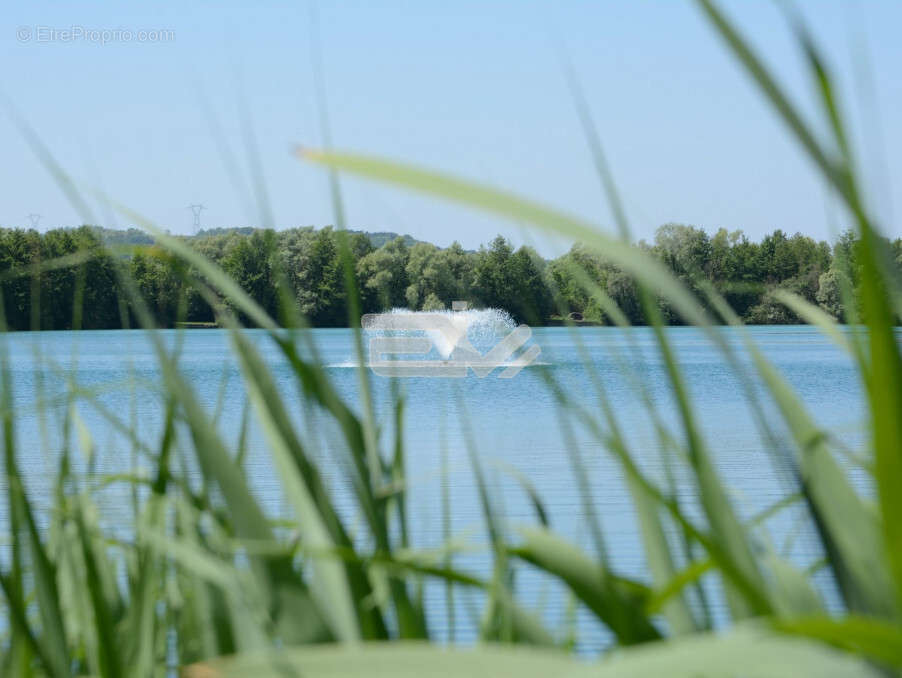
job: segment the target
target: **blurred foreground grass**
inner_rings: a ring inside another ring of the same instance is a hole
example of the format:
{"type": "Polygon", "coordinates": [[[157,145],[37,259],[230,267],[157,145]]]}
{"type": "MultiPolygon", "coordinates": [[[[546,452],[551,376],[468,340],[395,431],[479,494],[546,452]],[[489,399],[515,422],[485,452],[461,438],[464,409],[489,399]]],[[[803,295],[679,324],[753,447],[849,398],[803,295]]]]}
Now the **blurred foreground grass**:
{"type": "MultiPolygon", "coordinates": [[[[592,525],[598,552],[585,552],[546,527],[538,497],[538,523],[511,536],[492,501],[477,455],[470,453],[493,565],[487,580],[457,569],[448,554],[422,551],[408,540],[403,444],[381,450],[359,330],[355,335],[362,399],[353,407],[339,396],[325,372],[290,300],[285,299],[277,322],[216,266],[126,208],[118,208],[198,273],[191,281],[219,312],[242,370],[246,392],[293,514],[289,530],[266,515],[242,468],[242,451],[226,442],[161,337],[149,332],[164,383],[166,422],[161,439],[136,441],[155,467],[151,479],[119,478],[140,486],[130,541],[115,540],[102,532],[92,491],[72,469],[72,440],[61,449],[51,509],[44,517],[26,492],[15,422],[16,409],[5,342],[0,342],[0,400],[10,536],[0,561],[4,620],[0,665],[4,675],[192,676],[373,675],[813,676],[897,675],[902,667],[902,366],[894,326],[900,310],[899,286],[864,201],[827,65],[801,24],[794,23],[830,132],[826,139],[814,133],[740,34],[711,2],[700,0],[700,7],[844,205],[860,236],[861,316],[845,318],[863,331],[842,334],[824,312],[785,292],[779,299],[850,353],[866,393],[869,433],[864,465],[876,489],[872,497],[855,491],[829,433],[818,428],[791,387],[748,338],[744,345],[749,367],[711,323],[739,323],[729,306],[708,288],[709,301],[721,317],[709,318],[695,296],[658,263],[587,222],[485,186],[378,159],[326,151],[302,151],[302,156],[329,168],[403,186],[534,225],[594,246],[639,282],[680,416],[676,427],[667,430],[651,407],[648,424],[672,442],[672,461],[687,466],[704,518],[691,518],[672,487],[644,475],[597,380],[597,411],[582,411],[548,378],[563,410],[586,426],[620,465],[634,503],[650,578],[642,581],[611,568],[599,525],[592,525]],[[705,330],[739,378],[762,434],[772,445],[774,473],[784,474],[794,485],[785,502],[799,501],[825,555],[816,572],[827,575],[838,593],[839,605],[829,605],[813,578],[762,544],[752,527],[738,517],[699,425],[705,414],[693,408],[680,368],[650,297],[662,294],[684,320],[705,330]],[[264,328],[285,359],[300,393],[334,421],[341,437],[330,446],[352,489],[364,538],[346,526],[325,486],[321,470],[258,350],[238,326],[239,315],[264,328]],[[570,595],[612,633],[616,646],[593,663],[570,658],[571,640],[519,604],[513,573],[526,563],[562,583],[570,595]],[[462,588],[481,591],[480,646],[468,650],[431,645],[421,589],[425,578],[446,583],[449,597],[462,588]],[[716,630],[701,582],[714,582],[726,601],[730,624],[716,630]],[[760,381],[783,421],[769,422],[752,381],[760,381]],[[198,488],[176,456],[188,449],[203,476],[198,488]],[[779,426],[792,432],[793,450],[776,443],[779,426]]],[[[621,234],[629,231],[591,121],[582,117],[621,234]]],[[[26,137],[77,207],[85,205],[74,186],[26,124],[26,137]]],[[[126,275],[120,281],[144,328],[154,323],[126,275]]],[[[586,289],[611,318],[626,319],[585,274],[586,289]]],[[[77,430],[87,445],[89,433],[67,420],[64,431],[77,430]]],[[[352,323],[360,317],[350,288],[352,323]]],[[[395,425],[404,425],[400,400],[395,425]]]]}

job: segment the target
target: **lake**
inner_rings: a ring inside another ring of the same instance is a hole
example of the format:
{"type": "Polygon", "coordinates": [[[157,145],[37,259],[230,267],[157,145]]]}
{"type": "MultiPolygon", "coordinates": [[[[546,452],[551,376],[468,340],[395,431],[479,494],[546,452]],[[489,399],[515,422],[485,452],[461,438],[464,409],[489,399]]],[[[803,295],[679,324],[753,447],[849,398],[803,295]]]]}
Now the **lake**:
{"type": "MultiPolygon", "coordinates": [[[[450,533],[473,548],[456,557],[455,566],[486,576],[490,573],[480,504],[467,451],[469,440],[489,481],[491,499],[514,539],[518,525],[536,524],[536,514],[522,483],[529,482],[541,497],[553,528],[592,550],[584,502],[589,502],[601,525],[607,552],[618,573],[642,579],[646,571],[632,506],[617,464],[585,426],[564,416],[548,384],[551,379],[600,422],[599,385],[605,393],[636,458],[652,477],[661,478],[665,455],[676,454],[663,449],[648,404],[678,440],[682,434],[663,362],[649,328],[535,328],[530,341],[542,350],[536,362],[509,379],[470,375],[461,379],[381,377],[371,374],[377,420],[383,429],[383,449],[390,449],[393,439],[392,388],[399,389],[406,401],[403,435],[406,452],[410,529],[416,547],[437,549],[444,541],[442,491],[448,491],[450,533]],[[580,493],[579,481],[585,481],[589,496],[580,493]]],[[[75,385],[91,396],[74,404],[81,425],[80,447],[85,448],[89,431],[93,449],[92,465],[99,475],[128,471],[132,460],[132,445],[90,401],[96,402],[137,430],[140,438],[152,447],[159,441],[162,417],[159,369],[147,334],[141,331],[13,333],[5,337],[10,359],[20,457],[35,502],[44,505],[60,448],[67,389],[75,385]]],[[[676,327],[666,330],[683,372],[704,436],[742,516],[751,517],[785,497],[788,485],[775,468],[741,384],[719,350],[701,329],[676,327]]],[[[852,451],[863,450],[861,388],[850,359],[814,329],[806,326],[748,327],[748,334],[795,388],[815,418],[852,451]]],[[[234,447],[240,436],[246,401],[240,372],[224,330],[158,331],[168,346],[180,346],[180,366],[204,405],[215,414],[224,440],[234,447]]],[[[343,455],[334,426],[300,398],[287,367],[263,331],[248,330],[280,383],[287,406],[310,437],[312,450],[350,528],[361,525],[343,471],[343,455]]],[[[350,329],[315,329],[309,334],[339,393],[356,405],[359,379],[350,329]]],[[[288,515],[259,427],[248,428],[246,470],[270,514],[288,515]]],[[[539,609],[551,629],[568,625],[567,602],[554,584],[524,566],[517,578],[518,595],[527,604],[539,609]]],[[[762,535],[800,564],[812,563],[820,555],[806,531],[799,529],[793,509],[770,518],[762,535]]],[[[99,493],[104,522],[114,531],[131,520],[127,489],[114,485],[99,493]]],[[[478,621],[478,599],[458,596],[455,640],[472,641],[478,621]]],[[[449,638],[443,585],[431,582],[426,588],[430,627],[449,638]]],[[[607,636],[587,615],[576,615],[582,648],[591,650],[605,644],[607,636]]],[[[718,328],[744,369],[751,365],[737,328],[718,328]]],[[[761,412],[782,444],[788,444],[777,413],[766,401],[761,412]]],[[[695,494],[684,473],[677,477],[679,493],[691,505],[695,494]]]]}

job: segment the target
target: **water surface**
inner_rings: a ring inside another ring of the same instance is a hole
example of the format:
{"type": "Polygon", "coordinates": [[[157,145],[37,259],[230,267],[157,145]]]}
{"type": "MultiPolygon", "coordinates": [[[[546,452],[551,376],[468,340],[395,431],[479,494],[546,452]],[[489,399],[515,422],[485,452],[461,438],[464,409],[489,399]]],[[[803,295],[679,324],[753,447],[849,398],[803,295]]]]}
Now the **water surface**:
{"type": "MultiPolygon", "coordinates": [[[[586,510],[587,503],[601,525],[605,550],[619,573],[643,579],[645,568],[637,528],[617,464],[585,426],[562,415],[549,380],[602,423],[599,397],[607,398],[637,460],[653,476],[661,479],[666,461],[680,462],[673,450],[664,450],[651,411],[681,441],[682,432],[662,360],[650,329],[582,328],[534,329],[532,341],[543,350],[537,363],[510,379],[468,377],[463,379],[393,379],[371,375],[384,450],[393,446],[392,389],[398,389],[406,403],[403,437],[406,452],[411,535],[418,548],[439,547],[443,542],[442,488],[449,492],[451,532],[477,549],[456,559],[457,566],[488,576],[483,520],[466,446],[470,440],[490,483],[492,499],[514,537],[518,525],[536,523],[535,511],[522,487],[525,479],[540,494],[553,528],[594,551],[586,510]],[[578,480],[585,480],[590,493],[580,493],[578,480]]],[[[13,333],[6,336],[15,398],[20,459],[36,501],[43,505],[63,440],[62,421],[70,405],[92,440],[89,460],[82,448],[81,469],[90,463],[99,474],[126,471],[134,461],[133,446],[91,402],[97,403],[138,431],[140,439],[153,448],[159,439],[162,419],[161,376],[151,342],[143,331],[13,333]],[[70,404],[64,396],[72,386],[92,395],[70,404]]],[[[773,465],[773,441],[765,443],[745,388],[718,348],[698,328],[667,328],[706,441],[742,515],[749,518],[784,497],[788,487],[773,465]]],[[[863,396],[853,366],[837,348],[811,327],[752,327],[748,333],[803,398],[813,416],[854,452],[862,449],[863,396]]],[[[178,363],[230,446],[239,439],[246,402],[239,367],[232,354],[228,333],[222,330],[158,331],[167,347],[180,346],[178,363]]],[[[283,389],[285,402],[303,430],[350,528],[361,527],[345,473],[346,456],[336,429],[322,413],[302,400],[281,357],[262,331],[248,330],[283,389]]],[[[359,377],[350,330],[318,329],[309,332],[337,390],[357,408],[359,377]]],[[[251,422],[246,463],[250,479],[269,513],[287,513],[262,435],[251,422]]],[[[525,568],[516,583],[525,603],[541,609],[549,628],[565,625],[566,602],[554,584],[525,568]]],[[[766,527],[775,549],[783,548],[801,565],[820,556],[808,534],[797,529],[790,510],[771,520],[766,527]]],[[[113,487],[102,494],[104,520],[113,530],[131,520],[127,491],[113,487]]],[[[427,587],[430,626],[448,636],[443,586],[427,587]]],[[[474,601],[458,598],[456,639],[467,641],[475,636],[474,601]]],[[[607,637],[585,614],[578,619],[584,647],[598,647],[607,637]]],[[[764,400],[760,415],[774,430],[777,446],[791,447],[774,409],[764,400]]],[[[751,367],[737,330],[721,328],[743,368],[751,367]]],[[[678,476],[679,492],[691,503],[695,492],[685,473],[678,476]]]]}

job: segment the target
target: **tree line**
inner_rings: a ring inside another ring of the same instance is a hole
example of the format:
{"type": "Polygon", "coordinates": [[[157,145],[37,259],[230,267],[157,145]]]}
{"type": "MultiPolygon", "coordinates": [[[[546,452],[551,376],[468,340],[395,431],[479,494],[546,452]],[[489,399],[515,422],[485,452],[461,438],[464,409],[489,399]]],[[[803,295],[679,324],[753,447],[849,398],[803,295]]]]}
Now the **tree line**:
{"type": "MultiPolygon", "coordinates": [[[[665,323],[681,322],[665,300],[654,295],[644,302],[634,279],[604,257],[604,253],[579,244],[557,259],[545,260],[529,247],[515,248],[501,235],[473,252],[456,243],[446,248],[389,233],[371,234],[305,227],[279,231],[259,229],[217,229],[181,239],[227,272],[262,308],[281,319],[287,302],[315,326],[346,326],[349,318],[348,281],[357,289],[362,313],[404,307],[414,310],[448,309],[454,299],[468,300],[473,306],[504,308],[520,321],[540,325],[567,314],[602,323],[612,322],[605,300],[613,301],[632,324],[644,324],[648,303],[654,303],[665,323]]],[[[180,322],[215,322],[218,301],[197,271],[155,243],[153,238],[135,229],[120,231],[85,226],[44,232],[21,229],[0,229],[0,274],[4,323],[9,330],[136,327],[135,295],[140,295],[159,326],[171,327],[180,322]]],[[[652,242],[639,241],[635,246],[660,261],[706,305],[711,288],[721,294],[744,321],[751,324],[780,324],[800,322],[792,312],[773,298],[775,288],[792,291],[841,321],[853,310],[857,282],[856,239],[845,232],[833,244],[777,230],[755,243],[739,231],[718,230],[712,237],[698,227],[669,223],[658,229],[652,242]]],[[[884,243],[898,274],[902,267],[902,239],[884,243]]]]}

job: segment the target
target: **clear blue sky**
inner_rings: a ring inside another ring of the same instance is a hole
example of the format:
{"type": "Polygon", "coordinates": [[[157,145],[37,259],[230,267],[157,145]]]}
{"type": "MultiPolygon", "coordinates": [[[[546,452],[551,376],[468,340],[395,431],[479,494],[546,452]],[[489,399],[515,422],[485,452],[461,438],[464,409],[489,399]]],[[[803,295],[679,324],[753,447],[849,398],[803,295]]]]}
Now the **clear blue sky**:
{"type": "MultiPolygon", "coordinates": [[[[566,45],[585,89],[625,199],[636,237],[650,238],[658,225],[671,221],[742,230],[756,238],[776,227],[829,239],[842,221],[820,181],[691,2],[384,2],[319,3],[319,19],[334,145],[438,168],[515,190],[606,225],[610,222],[554,49],[554,35],[566,45]]],[[[6,4],[0,24],[0,85],[72,174],[106,191],[176,233],[191,231],[190,202],[204,202],[203,226],[258,225],[262,219],[251,198],[247,156],[243,151],[239,98],[244,101],[255,132],[276,227],[332,223],[324,173],[291,157],[292,145],[320,143],[310,45],[310,8],[306,3],[156,2],[36,2],[6,4]],[[92,29],[169,29],[175,40],[163,43],[38,42],[37,27],[92,29]],[[244,176],[237,191],[221,159],[203,102],[215,113],[244,176]],[[31,40],[20,41],[19,28],[32,30],[31,40]]],[[[902,209],[902,53],[900,1],[818,1],[800,5],[836,68],[877,211],[891,235],[901,235],[892,211],[902,209]]],[[[562,247],[533,237],[521,226],[383,186],[345,178],[349,226],[369,230],[395,230],[447,246],[454,238],[471,248],[500,232],[518,242],[535,242],[549,255],[562,247]]],[[[0,117],[0,226],[25,225],[28,212],[43,214],[42,227],[79,224],[77,217],[4,113],[0,117]]],[[[744,28],[806,110],[813,90],[775,2],[727,2],[724,7],[744,28]]],[[[98,222],[112,223],[99,209],[98,222]]]]}

